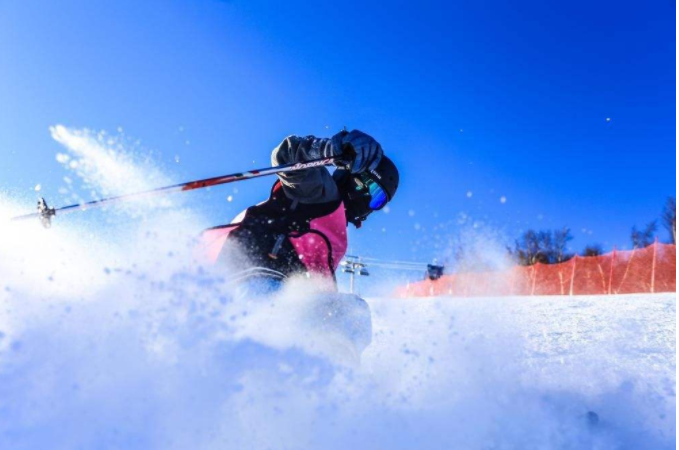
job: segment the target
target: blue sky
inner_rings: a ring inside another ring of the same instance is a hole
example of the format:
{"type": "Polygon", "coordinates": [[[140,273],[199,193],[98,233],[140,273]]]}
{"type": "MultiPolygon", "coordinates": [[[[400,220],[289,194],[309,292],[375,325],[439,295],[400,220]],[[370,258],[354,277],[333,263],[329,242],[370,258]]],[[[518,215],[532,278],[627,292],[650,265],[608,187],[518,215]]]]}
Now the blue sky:
{"type": "MultiPolygon", "coordinates": [[[[675,10],[672,2],[406,2],[116,1],[36,1],[0,2],[0,188],[24,194],[41,182],[44,195],[58,203],[63,170],[53,157],[60,149],[47,128],[55,124],[113,132],[121,126],[127,136],[140,140],[179,181],[266,166],[271,149],[287,134],[328,136],[345,126],[373,134],[401,169],[402,186],[388,214],[378,213],[363,230],[351,233],[351,251],[371,256],[422,261],[442,255],[447,237],[456,234],[461,213],[493,227],[511,239],[527,228],[573,228],[575,250],[595,241],[607,248],[628,246],[629,229],[658,217],[666,197],[675,194],[675,10]]],[[[244,183],[232,203],[226,201],[230,186],[191,196],[218,225],[267,194],[271,180],[244,183]]]]}

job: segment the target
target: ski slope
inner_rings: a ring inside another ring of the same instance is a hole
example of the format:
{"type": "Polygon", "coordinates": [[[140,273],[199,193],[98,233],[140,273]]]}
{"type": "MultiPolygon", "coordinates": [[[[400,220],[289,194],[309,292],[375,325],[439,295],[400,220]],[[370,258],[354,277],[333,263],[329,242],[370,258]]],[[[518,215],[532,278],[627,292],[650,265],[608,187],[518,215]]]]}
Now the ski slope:
{"type": "Polygon", "coordinates": [[[564,298],[497,298],[369,299],[373,320],[373,340],[357,365],[344,357],[343,348],[304,320],[311,306],[308,286],[296,285],[275,302],[233,302],[213,275],[183,272],[158,273],[116,268],[76,280],[56,274],[42,281],[4,270],[0,299],[0,448],[23,449],[121,448],[132,449],[298,449],[573,448],[621,449],[626,448],[667,449],[675,447],[675,294],[564,298]],[[83,288],[73,292],[74,281],[83,281],[83,288]]]}
{"type": "MultiPolygon", "coordinates": [[[[372,341],[357,363],[347,352],[346,343],[318,325],[313,313],[320,287],[305,280],[294,280],[277,296],[266,299],[238,297],[224,281],[224,270],[195,262],[193,240],[199,230],[210,225],[174,198],[106,210],[106,216],[122,217],[124,226],[89,226],[87,220],[58,221],[47,231],[37,223],[10,223],[0,219],[0,449],[459,449],[675,449],[676,437],[676,294],[589,297],[473,298],[394,299],[386,289],[381,297],[367,299],[372,312],[372,341]]],[[[91,185],[111,191],[132,176],[142,189],[153,185],[138,166],[85,132],[55,131],[81,172],[75,174],[91,185]]],[[[25,212],[30,203],[0,194],[1,219],[25,212]]]]}

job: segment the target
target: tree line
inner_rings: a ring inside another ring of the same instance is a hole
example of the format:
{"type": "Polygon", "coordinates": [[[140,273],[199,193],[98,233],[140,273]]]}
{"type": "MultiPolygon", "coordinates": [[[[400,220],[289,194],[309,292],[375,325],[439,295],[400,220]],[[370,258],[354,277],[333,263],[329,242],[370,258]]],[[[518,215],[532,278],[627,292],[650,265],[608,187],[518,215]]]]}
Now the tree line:
{"type": "MultiPolygon", "coordinates": [[[[543,264],[554,264],[567,261],[576,255],[569,251],[568,243],[573,239],[570,228],[564,227],[563,229],[551,230],[527,230],[514,242],[514,246],[507,249],[511,257],[521,265],[529,266],[539,262],[543,264]]],[[[658,218],[648,223],[642,228],[632,227],[630,238],[633,248],[643,248],[651,244],[655,241],[658,228],[658,218]]],[[[669,243],[676,244],[676,200],[673,196],[666,201],[659,219],[663,227],[669,232],[669,243]]],[[[599,244],[589,244],[583,249],[582,256],[598,256],[603,254],[603,247],[599,244]]]]}

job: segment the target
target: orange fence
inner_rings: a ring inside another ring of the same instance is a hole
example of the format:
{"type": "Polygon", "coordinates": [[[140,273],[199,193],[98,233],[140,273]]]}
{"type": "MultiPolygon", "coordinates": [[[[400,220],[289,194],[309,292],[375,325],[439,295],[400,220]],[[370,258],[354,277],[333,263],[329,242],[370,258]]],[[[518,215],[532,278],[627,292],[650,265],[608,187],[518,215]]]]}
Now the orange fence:
{"type": "Polygon", "coordinates": [[[566,262],[549,265],[539,263],[531,266],[517,266],[502,272],[461,273],[446,275],[435,281],[427,280],[411,284],[399,289],[397,293],[400,297],[448,295],[452,296],[545,295],[593,295],[666,292],[676,291],[676,246],[657,243],[645,248],[628,251],[615,251],[601,256],[585,257],[576,256],[566,262]]]}

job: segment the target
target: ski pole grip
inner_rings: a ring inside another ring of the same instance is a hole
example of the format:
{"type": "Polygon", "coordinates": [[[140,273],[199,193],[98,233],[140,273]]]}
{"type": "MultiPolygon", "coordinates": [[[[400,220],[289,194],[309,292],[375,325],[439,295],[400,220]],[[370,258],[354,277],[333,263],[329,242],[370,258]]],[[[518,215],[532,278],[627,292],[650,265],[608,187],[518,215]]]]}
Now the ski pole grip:
{"type": "Polygon", "coordinates": [[[345,169],[350,170],[351,166],[356,158],[356,152],[352,145],[348,143],[342,144],[342,154],[338,158],[337,162],[337,166],[345,169]]]}

